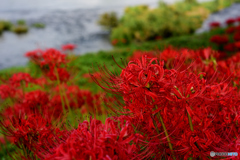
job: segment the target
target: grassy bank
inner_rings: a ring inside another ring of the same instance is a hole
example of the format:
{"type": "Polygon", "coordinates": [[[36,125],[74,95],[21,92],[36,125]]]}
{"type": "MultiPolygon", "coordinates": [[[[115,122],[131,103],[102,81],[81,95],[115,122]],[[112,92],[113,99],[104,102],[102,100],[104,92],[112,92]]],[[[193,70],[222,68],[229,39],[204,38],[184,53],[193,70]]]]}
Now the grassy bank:
{"type": "MultiPolygon", "coordinates": [[[[217,30],[197,35],[188,35],[176,37],[169,38],[164,40],[153,41],[138,43],[133,43],[127,46],[117,47],[110,51],[103,51],[87,53],[83,55],[75,56],[69,65],[75,69],[76,76],[74,77],[77,84],[83,88],[89,88],[93,91],[98,91],[99,87],[94,83],[88,83],[88,78],[82,78],[83,75],[89,72],[93,72],[92,67],[97,69],[98,65],[96,64],[105,64],[110,71],[116,70],[118,73],[120,70],[116,65],[112,57],[112,55],[118,64],[122,64],[121,59],[125,60],[132,55],[134,51],[139,50],[143,51],[156,50],[162,50],[167,47],[172,46],[176,48],[183,48],[196,49],[211,46],[209,40],[211,36],[217,33],[223,32],[222,28],[217,30]]],[[[0,71],[0,76],[4,79],[10,77],[13,73],[24,72],[29,73],[34,76],[40,76],[40,70],[34,65],[29,62],[26,66],[22,67],[15,67],[4,69],[0,71]]]]}

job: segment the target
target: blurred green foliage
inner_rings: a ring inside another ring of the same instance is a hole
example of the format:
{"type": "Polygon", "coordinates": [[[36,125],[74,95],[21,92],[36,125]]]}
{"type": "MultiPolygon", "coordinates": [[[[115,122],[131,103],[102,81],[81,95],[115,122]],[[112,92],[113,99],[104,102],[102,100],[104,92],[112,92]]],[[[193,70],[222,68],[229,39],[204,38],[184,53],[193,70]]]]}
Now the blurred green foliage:
{"type": "Polygon", "coordinates": [[[18,20],[17,22],[17,25],[26,25],[26,21],[21,19],[22,20],[18,20]]]}
{"type": "Polygon", "coordinates": [[[117,16],[115,12],[111,12],[109,13],[105,13],[101,15],[99,20],[98,23],[99,24],[105,28],[106,29],[110,30],[118,25],[118,20],[117,16]]]}
{"type": "Polygon", "coordinates": [[[45,24],[41,23],[33,23],[32,26],[36,28],[40,28],[38,29],[42,28],[45,28],[45,24]]]}
{"type": "MultiPolygon", "coordinates": [[[[231,0],[228,1],[224,0],[218,0],[207,2],[199,3],[195,0],[183,0],[185,1],[175,3],[170,5],[167,4],[162,1],[159,2],[159,8],[152,9],[145,5],[143,5],[132,7],[126,7],[124,14],[121,18],[118,23],[114,22],[118,26],[111,27],[109,21],[104,25],[111,29],[111,33],[110,38],[113,44],[120,46],[128,44],[132,42],[142,42],[152,40],[169,38],[170,37],[191,34],[202,25],[203,21],[212,13],[231,5],[235,1],[231,0]]],[[[111,18],[105,18],[109,20],[111,18]]],[[[108,15],[106,12],[105,16],[108,15]]]]}
{"type": "Polygon", "coordinates": [[[27,25],[18,25],[20,24],[13,26],[12,28],[12,32],[16,33],[17,34],[21,34],[29,32],[27,31],[29,30],[27,25]]]}
{"type": "Polygon", "coordinates": [[[12,27],[12,23],[8,21],[2,20],[0,20],[0,34],[4,31],[9,31],[11,28],[12,27]]]}
{"type": "MultiPolygon", "coordinates": [[[[4,31],[11,31],[17,34],[21,34],[26,33],[30,30],[29,29],[28,25],[27,25],[25,20],[18,20],[14,25],[12,22],[5,20],[0,20],[0,36],[3,32],[4,31]]],[[[31,25],[33,26],[31,27],[40,28],[45,28],[45,25],[41,23],[35,23],[31,25]]]]}

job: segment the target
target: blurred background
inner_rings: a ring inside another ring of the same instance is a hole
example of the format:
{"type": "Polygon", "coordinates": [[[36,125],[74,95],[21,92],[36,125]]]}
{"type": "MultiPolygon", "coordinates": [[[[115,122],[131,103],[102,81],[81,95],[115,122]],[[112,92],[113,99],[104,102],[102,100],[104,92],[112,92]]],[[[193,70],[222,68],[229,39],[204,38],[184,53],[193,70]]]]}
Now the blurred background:
{"type": "Polygon", "coordinates": [[[74,0],[1,0],[0,11],[0,34],[0,69],[16,66],[21,66],[27,64],[27,59],[23,56],[27,52],[39,48],[43,49],[48,48],[60,48],[62,44],[72,43],[77,45],[76,54],[84,54],[88,52],[95,52],[101,50],[110,50],[116,45],[128,44],[134,42],[141,42],[156,39],[167,38],[173,36],[177,36],[181,34],[191,34],[195,32],[197,28],[201,27],[205,19],[212,13],[216,12],[225,7],[231,5],[236,1],[228,0],[227,1],[217,0],[211,1],[219,5],[208,4],[209,0],[200,0],[196,1],[188,0],[183,1],[171,0],[163,0],[165,1],[154,0],[74,0]],[[179,1],[179,6],[167,7],[168,4],[174,4],[179,1]],[[193,3],[182,8],[182,3],[193,3]],[[142,5],[138,7],[127,8],[128,6],[142,5]],[[197,3],[207,2],[202,6],[197,3]],[[192,26],[182,25],[183,22],[192,26]],[[187,15],[192,18],[186,18],[187,15]],[[178,32],[176,27],[180,29],[178,32]],[[163,8],[165,5],[165,11],[163,8]]]}

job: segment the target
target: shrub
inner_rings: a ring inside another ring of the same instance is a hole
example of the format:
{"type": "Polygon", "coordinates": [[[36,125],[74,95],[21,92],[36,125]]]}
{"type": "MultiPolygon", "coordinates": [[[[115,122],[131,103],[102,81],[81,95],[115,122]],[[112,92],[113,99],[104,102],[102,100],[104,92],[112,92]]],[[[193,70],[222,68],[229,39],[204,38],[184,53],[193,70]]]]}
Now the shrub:
{"type": "Polygon", "coordinates": [[[117,16],[115,12],[111,12],[109,13],[105,13],[101,15],[99,20],[98,23],[99,24],[105,28],[106,29],[110,30],[118,25],[118,20],[117,16]]]}
{"type": "Polygon", "coordinates": [[[149,40],[153,40],[157,37],[167,38],[173,36],[177,36],[185,34],[189,34],[193,33],[196,29],[200,27],[204,19],[208,16],[210,12],[205,8],[200,5],[194,3],[190,3],[187,5],[182,3],[178,3],[174,5],[162,5],[158,8],[154,9],[150,9],[146,6],[142,6],[130,7],[126,8],[125,12],[123,16],[120,20],[118,26],[112,29],[111,40],[119,40],[123,38],[121,34],[118,34],[119,32],[124,33],[125,37],[132,41],[141,42],[149,40]]]}

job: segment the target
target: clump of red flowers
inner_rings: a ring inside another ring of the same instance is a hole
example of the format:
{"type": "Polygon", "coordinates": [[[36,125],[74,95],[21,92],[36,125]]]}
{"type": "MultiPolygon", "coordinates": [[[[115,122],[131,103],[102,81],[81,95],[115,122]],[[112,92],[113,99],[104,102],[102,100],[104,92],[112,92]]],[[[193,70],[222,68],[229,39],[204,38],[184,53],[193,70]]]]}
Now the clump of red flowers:
{"type": "Polygon", "coordinates": [[[95,119],[91,119],[90,122],[86,121],[80,123],[76,129],[72,130],[70,134],[66,140],[53,149],[49,150],[49,154],[45,154],[45,159],[49,160],[66,159],[90,159],[95,160],[100,159],[104,159],[108,160],[113,159],[129,159],[136,158],[138,153],[140,149],[136,144],[141,137],[137,134],[134,133],[134,130],[129,121],[124,122],[120,123],[112,120],[108,118],[104,124],[100,121],[95,119]]]}
{"type": "MultiPolygon", "coordinates": [[[[88,90],[81,89],[70,81],[72,76],[71,72],[68,66],[68,55],[54,49],[38,50],[26,54],[30,59],[42,71],[41,77],[36,78],[26,73],[15,74],[0,85],[0,97],[5,102],[2,107],[0,125],[0,129],[6,137],[12,137],[13,143],[18,149],[21,159],[69,160],[78,159],[106,160],[117,159],[121,160],[128,159],[198,159],[210,159],[210,152],[240,152],[240,100],[239,96],[240,78],[240,53],[228,58],[221,57],[222,53],[208,48],[193,50],[187,48],[177,49],[169,47],[161,51],[135,51],[130,61],[122,67],[118,65],[121,70],[120,74],[111,73],[106,67],[100,67],[100,71],[90,75],[93,81],[110,94],[100,93],[93,93],[88,90]],[[86,117],[88,113],[92,115],[86,117]]],[[[230,43],[224,46],[225,50],[233,51],[231,45],[238,46],[234,43],[230,43]]],[[[231,156],[222,158],[238,159],[238,157],[231,156]]],[[[215,40],[221,43],[225,40],[215,40]]]]}
{"type": "MultiPolygon", "coordinates": [[[[127,114],[132,117],[133,124],[136,123],[136,126],[141,126],[138,131],[145,134],[146,152],[144,150],[141,156],[146,155],[146,158],[185,159],[191,157],[195,159],[207,157],[212,149],[219,152],[229,150],[239,151],[239,135],[240,130],[238,126],[239,116],[239,109],[232,108],[239,108],[239,97],[237,92],[237,88],[231,85],[227,77],[224,81],[224,71],[220,79],[214,77],[215,72],[210,71],[214,68],[201,68],[204,66],[210,66],[216,63],[216,59],[210,59],[211,51],[203,50],[203,57],[196,62],[193,62],[189,67],[165,69],[165,63],[155,58],[151,58],[143,53],[142,58],[131,61],[123,68],[120,76],[116,76],[108,71],[100,73],[103,75],[102,80],[98,80],[93,77],[96,83],[105,90],[115,95],[115,100],[120,102],[118,97],[120,96],[124,103],[119,103],[118,109],[113,109],[115,113],[122,113],[127,114]],[[212,74],[209,79],[205,79],[206,74],[201,72],[204,70],[208,74],[212,74]],[[236,131],[226,129],[230,127],[236,131]],[[157,137],[152,137],[161,134],[157,137]]],[[[167,49],[161,53],[170,53],[175,51],[167,49]]],[[[191,52],[189,53],[199,55],[198,52],[191,52]]],[[[101,67],[99,71],[105,71],[101,67]]]]}
{"type": "Polygon", "coordinates": [[[76,47],[76,45],[74,44],[65,44],[67,45],[63,45],[62,48],[63,51],[73,51],[76,47]]]}
{"type": "Polygon", "coordinates": [[[211,37],[210,41],[219,45],[222,45],[228,42],[229,41],[227,36],[225,35],[215,35],[211,37]]]}
{"type": "Polygon", "coordinates": [[[220,27],[220,23],[218,22],[214,22],[210,23],[210,25],[211,29],[220,27]]]}
{"type": "Polygon", "coordinates": [[[216,44],[217,50],[218,50],[223,54],[230,53],[234,53],[240,51],[238,46],[237,44],[239,40],[240,42],[240,36],[239,32],[240,24],[238,20],[240,18],[233,19],[232,17],[225,22],[227,26],[227,27],[224,34],[217,35],[213,35],[210,39],[211,42],[215,44],[216,44]]]}

